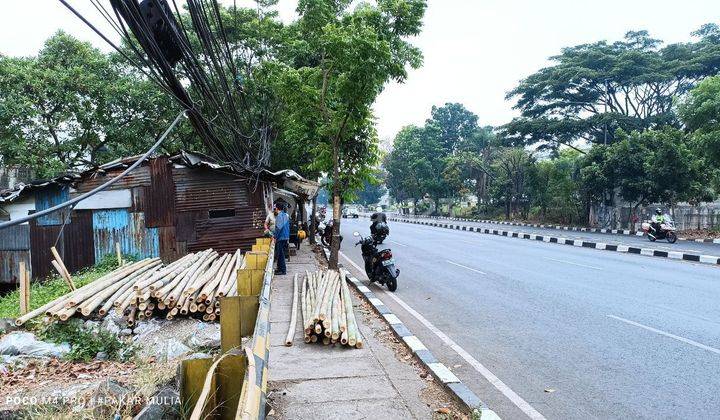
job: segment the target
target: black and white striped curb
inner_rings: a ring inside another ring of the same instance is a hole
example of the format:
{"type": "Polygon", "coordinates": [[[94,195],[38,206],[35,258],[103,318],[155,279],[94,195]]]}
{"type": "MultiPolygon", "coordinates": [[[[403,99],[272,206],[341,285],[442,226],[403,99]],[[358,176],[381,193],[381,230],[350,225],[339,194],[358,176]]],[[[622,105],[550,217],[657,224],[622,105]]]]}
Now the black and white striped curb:
{"type": "Polygon", "coordinates": [[[704,255],[680,252],[666,251],[654,249],[636,247],[625,245],[616,245],[599,242],[588,241],[543,235],[533,234],[511,231],[498,230],[468,226],[455,225],[446,223],[407,219],[403,218],[388,218],[388,220],[407,223],[425,225],[443,228],[487,234],[540,241],[574,246],[579,247],[633,254],[682,260],[716,265],[720,265],[720,257],[716,256],[704,255]]]}
{"type": "MultiPolygon", "coordinates": [[[[637,236],[645,236],[645,232],[641,231],[617,229],[579,227],[559,225],[539,224],[492,220],[487,220],[467,218],[456,218],[437,216],[401,216],[401,218],[411,219],[417,217],[439,220],[470,222],[515,226],[539,228],[581,232],[596,233],[637,236]]],[[[720,244],[720,238],[698,238],[694,239],[686,238],[679,238],[677,240],[701,243],[709,243],[720,244]]]]}
{"type": "MultiPolygon", "coordinates": [[[[436,379],[442,383],[468,410],[477,412],[482,420],[500,420],[499,416],[485,405],[476,394],[472,391],[453,373],[442,363],[437,360],[433,354],[404,324],[372,291],[346,269],[341,268],[345,273],[349,282],[365,299],[373,308],[389,325],[395,336],[409,348],[418,361],[428,369],[436,379]]],[[[323,246],[325,257],[329,260],[329,250],[323,246]]]]}

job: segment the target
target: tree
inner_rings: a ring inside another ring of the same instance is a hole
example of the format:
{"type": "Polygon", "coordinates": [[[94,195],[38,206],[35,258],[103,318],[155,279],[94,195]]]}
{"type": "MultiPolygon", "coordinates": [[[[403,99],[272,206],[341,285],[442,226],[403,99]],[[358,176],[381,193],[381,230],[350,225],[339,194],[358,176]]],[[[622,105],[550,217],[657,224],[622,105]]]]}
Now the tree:
{"type": "Polygon", "coordinates": [[[506,219],[510,219],[511,216],[519,214],[526,215],[527,211],[528,195],[529,179],[533,167],[534,161],[533,157],[525,150],[521,148],[506,148],[499,151],[497,157],[493,163],[493,169],[495,181],[493,184],[493,191],[496,198],[504,203],[506,219]]]}
{"type": "Polygon", "coordinates": [[[687,129],[692,133],[692,137],[701,154],[708,156],[713,167],[720,167],[720,75],[706,79],[690,92],[686,99],[679,105],[679,113],[687,129]]]}
{"type": "Polygon", "coordinates": [[[365,180],[363,183],[363,188],[357,194],[357,200],[355,201],[365,206],[369,206],[378,203],[385,194],[387,190],[384,186],[375,180],[373,181],[365,180]]]}
{"type": "Polygon", "coordinates": [[[594,144],[610,144],[616,141],[615,133],[619,128],[626,132],[640,131],[669,125],[679,127],[672,101],[688,91],[699,81],[708,76],[716,74],[720,68],[720,28],[714,24],[708,24],[692,34],[698,41],[661,47],[661,41],[651,38],[646,31],[628,32],[623,41],[608,43],[604,41],[565,48],[560,55],[550,58],[554,63],[523,80],[506,98],[517,100],[515,108],[521,110],[521,116],[502,127],[506,137],[515,145],[534,145],[555,150],[562,144],[573,148],[578,140],[594,144]]]}
{"type": "Polygon", "coordinates": [[[330,267],[337,268],[339,247],[340,209],[341,195],[360,188],[363,180],[368,179],[378,159],[377,140],[371,106],[389,80],[401,82],[407,77],[407,66],[418,67],[421,62],[421,52],[407,41],[408,37],[417,35],[420,31],[426,4],[424,0],[379,0],[376,5],[361,3],[351,10],[351,0],[301,0],[298,4],[299,20],[289,29],[292,36],[290,47],[283,53],[290,64],[283,79],[287,103],[288,136],[296,136],[293,141],[310,150],[314,160],[311,168],[328,173],[331,180],[333,200],[333,238],[331,250],[330,267]]]}
{"type": "MultiPolygon", "coordinates": [[[[16,164],[33,167],[37,176],[49,177],[65,171],[82,169],[123,156],[136,154],[147,150],[161,131],[172,121],[179,111],[164,93],[112,55],[104,54],[90,45],[60,31],[47,40],[37,57],[24,58],[0,57],[0,154],[3,164],[16,164]]],[[[166,150],[173,150],[193,140],[186,128],[177,131],[165,145],[166,150]]]]}

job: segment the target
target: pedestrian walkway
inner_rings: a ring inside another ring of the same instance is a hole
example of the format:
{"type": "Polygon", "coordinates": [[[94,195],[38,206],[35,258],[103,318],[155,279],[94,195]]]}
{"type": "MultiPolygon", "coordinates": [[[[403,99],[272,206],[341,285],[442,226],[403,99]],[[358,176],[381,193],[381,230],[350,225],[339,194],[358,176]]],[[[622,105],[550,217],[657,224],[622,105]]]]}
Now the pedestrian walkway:
{"type": "Polygon", "coordinates": [[[320,265],[307,240],[287,264],[288,274],[284,276],[275,276],[271,293],[271,346],[269,358],[269,398],[274,419],[388,419],[431,418],[436,408],[456,405],[446,392],[414,363],[404,347],[395,340],[385,324],[354,293],[353,302],[365,344],[362,349],[352,349],[339,346],[325,346],[319,343],[307,344],[303,341],[301,314],[298,313],[297,329],[292,347],[284,346],[292,306],[293,274],[300,273],[299,281],[307,271],[318,270],[320,265]]]}

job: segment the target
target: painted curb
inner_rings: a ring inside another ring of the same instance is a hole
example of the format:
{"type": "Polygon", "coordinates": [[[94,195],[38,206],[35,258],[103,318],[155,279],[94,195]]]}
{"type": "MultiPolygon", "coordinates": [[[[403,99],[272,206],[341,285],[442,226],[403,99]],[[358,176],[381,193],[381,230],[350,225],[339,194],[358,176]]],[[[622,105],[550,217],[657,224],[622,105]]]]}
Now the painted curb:
{"type": "MultiPolygon", "coordinates": [[[[372,291],[346,269],[340,268],[345,272],[350,284],[358,291],[373,308],[378,315],[389,325],[395,336],[408,347],[417,360],[431,372],[433,376],[471,412],[478,411],[481,419],[486,420],[499,420],[500,418],[494,411],[488,408],[486,404],[444,365],[437,360],[433,354],[402,322],[372,291]]],[[[323,246],[324,256],[329,260],[329,250],[323,246]]]]}
{"type": "MultiPolygon", "coordinates": [[[[645,233],[641,231],[617,229],[579,227],[559,225],[545,224],[536,224],[493,220],[489,220],[466,218],[456,218],[437,216],[421,216],[420,218],[425,218],[439,220],[469,222],[493,224],[550,229],[581,232],[609,234],[632,236],[645,236],[645,233]]],[[[678,238],[678,240],[683,241],[701,243],[709,243],[720,244],[720,238],[699,238],[695,239],[683,238],[678,238]]],[[[417,216],[403,216],[400,218],[411,219],[418,218],[417,216]]]]}
{"type": "MultiPolygon", "coordinates": [[[[274,268],[274,246],[271,246],[268,257],[263,280],[263,286],[259,298],[259,308],[251,342],[249,347],[252,351],[255,360],[255,383],[249,384],[248,393],[253,393],[260,396],[257,400],[257,405],[254,404],[250,407],[251,413],[257,415],[252,418],[264,419],[266,416],[268,377],[268,366],[270,350],[270,331],[271,327],[270,318],[270,297],[274,268]]],[[[250,374],[246,372],[244,380],[248,383],[250,374]]]]}
{"type": "Polygon", "coordinates": [[[720,256],[704,255],[689,253],[666,251],[623,245],[615,245],[597,242],[535,234],[531,234],[513,231],[508,231],[468,226],[457,225],[419,220],[415,220],[396,218],[387,218],[392,221],[415,224],[473,232],[516,238],[542,241],[548,243],[554,243],[586,248],[641,255],[688,261],[714,265],[720,265],[720,256]]]}
{"type": "Polygon", "coordinates": [[[405,325],[371,290],[347,270],[343,268],[350,283],[385,321],[391,328],[395,336],[411,350],[416,359],[430,371],[435,378],[443,384],[465,407],[471,411],[478,410],[481,419],[500,419],[497,415],[472,391],[453,373],[443,363],[439,362],[433,354],[405,325]]]}

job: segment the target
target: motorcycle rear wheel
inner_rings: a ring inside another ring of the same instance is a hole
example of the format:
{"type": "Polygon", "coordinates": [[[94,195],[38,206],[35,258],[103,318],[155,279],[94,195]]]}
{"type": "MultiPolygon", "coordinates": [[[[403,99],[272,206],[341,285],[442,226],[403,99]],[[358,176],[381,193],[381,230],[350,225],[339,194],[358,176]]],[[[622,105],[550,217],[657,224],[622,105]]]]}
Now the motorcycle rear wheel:
{"type": "Polygon", "coordinates": [[[330,247],[330,241],[327,236],[323,235],[322,237],[321,235],[321,242],[324,246],[329,247],[330,247]]]}
{"type": "Polygon", "coordinates": [[[666,238],[667,242],[673,244],[677,241],[677,236],[674,231],[673,233],[672,231],[667,233],[666,238]]]}
{"type": "Polygon", "coordinates": [[[387,285],[389,291],[394,292],[396,291],[397,287],[397,281],[395,278],[391,278],[386,281],[386,285],[387,285]]]}

